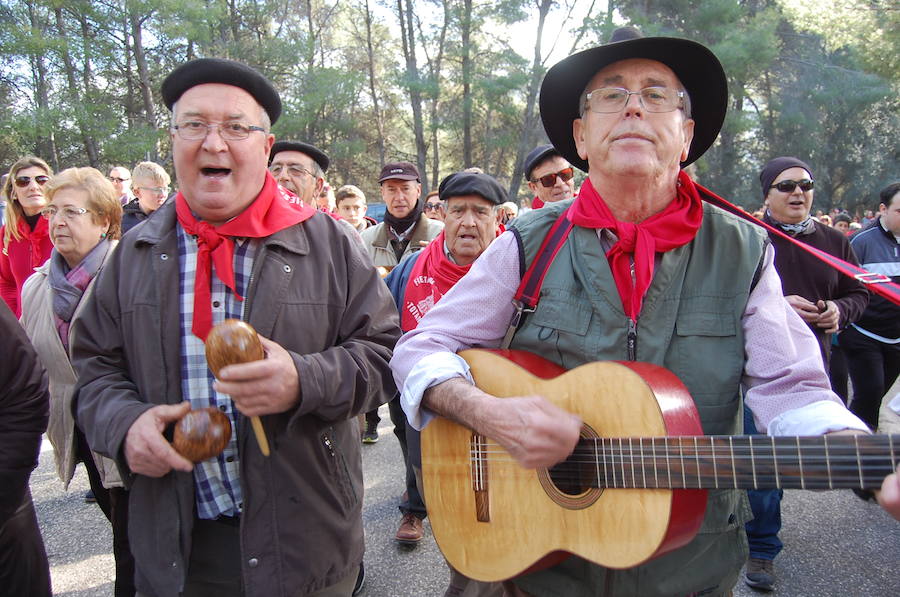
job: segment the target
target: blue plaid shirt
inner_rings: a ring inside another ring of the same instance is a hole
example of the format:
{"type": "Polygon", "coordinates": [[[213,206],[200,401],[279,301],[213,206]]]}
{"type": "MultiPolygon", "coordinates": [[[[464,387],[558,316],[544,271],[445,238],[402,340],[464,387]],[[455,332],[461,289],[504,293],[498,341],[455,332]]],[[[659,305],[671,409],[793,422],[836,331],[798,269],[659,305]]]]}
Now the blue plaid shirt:
{"type": "MultiPolygon", "coordinates": [[[[236,422],[240,415],[229,396],[215,391],[212,386],[214,377],[207,365],[204,342],[192,334],[194,299],[194,287],[198,249],[197,240],[178,225],[178,234],[181,346],[181,374],[183,395],[189,400],[193,409],[212,406],[218,408],[228,416],[234,431],[226,448],[218,457],[202,462],[194,466],[195,496],[198,516],[202,519],[214,519],[220,515],[235,516],[242,511],[243,501],[240,477],[236,422]]],[[[214,273],[211,280],[212,325],[220,323],[227,318],[243,319],[243,303],[214,273]]],[[[256,240],[235,238],[234,263],[235,286],[239,295],[245,297],[258,244],[256,240]]]]}

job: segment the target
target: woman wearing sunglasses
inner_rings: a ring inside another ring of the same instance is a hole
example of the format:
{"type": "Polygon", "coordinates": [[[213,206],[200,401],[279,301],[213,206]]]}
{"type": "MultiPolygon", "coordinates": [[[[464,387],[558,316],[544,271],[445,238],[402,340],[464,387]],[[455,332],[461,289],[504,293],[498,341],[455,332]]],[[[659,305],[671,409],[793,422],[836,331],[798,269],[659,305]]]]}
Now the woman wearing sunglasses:
{"type": "Polygon", "coordinates": [[[48,224],[39,216],[46,203],[44,188],[52,175],[52,170],[46,162],[34,156],[27,156],[17,161],[10,170],[1,193],[6,203],[5,224],[0,230],[0,243],[2,247],[0,254],[0,294],[17,318],[21,315],[21,291],[26,279],[49,258],[52,246],[48,233],[48,224]]]}
{"type": "Polygon", "coordinates": [[[48,374],[51,400],[47,435],[53,447],[58,474],[67,489],[78,461],[83,462],[97,503],[112,524],[114,554],[116,565],[115,596],[134,595],[133,562],[127,538],[127,492],[123,487],[115,462],[91,452],[83,433],[76,427],[72,412],[72,396],[77,377],[69,359],[71,332],[102,268],[111,256],[120,236],[122,208],[119,196],[112,183],[98,170],[86,167],[65,169],[47,185],[47,203],[42,211],[43,221],[48,225],[53,248],[50,258],[23,286],[21,322],[48,374]]]}

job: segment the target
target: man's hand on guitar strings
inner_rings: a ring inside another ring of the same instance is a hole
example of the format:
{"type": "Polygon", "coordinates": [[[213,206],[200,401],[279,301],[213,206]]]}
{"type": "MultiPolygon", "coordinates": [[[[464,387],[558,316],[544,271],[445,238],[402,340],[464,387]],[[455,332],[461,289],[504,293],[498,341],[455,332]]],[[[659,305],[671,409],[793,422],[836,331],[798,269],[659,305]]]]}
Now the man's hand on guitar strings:
{"type": "Polygon", "coordinates": [[[558,407],[543,397],[537,396],[498,398],[483,391],[462,378],[453,378],[430,388],[424,394],[423,405],[440,415],[471,429],[498,443],[525,468],[549,467],[566,459],[573,451],[578,441],[582,422],[580,417],[558,407]]]}
{"type": "Polygon", "coordinates": [[[578,441],[582,422],[579,417],[556,406],[542,396],[528,396],[497,399],[503,412],[498,412],[496,437],[490,436],[503,446],[523,467],[530,469],[550,467],[566,459],[573,451],[578,441]]]}

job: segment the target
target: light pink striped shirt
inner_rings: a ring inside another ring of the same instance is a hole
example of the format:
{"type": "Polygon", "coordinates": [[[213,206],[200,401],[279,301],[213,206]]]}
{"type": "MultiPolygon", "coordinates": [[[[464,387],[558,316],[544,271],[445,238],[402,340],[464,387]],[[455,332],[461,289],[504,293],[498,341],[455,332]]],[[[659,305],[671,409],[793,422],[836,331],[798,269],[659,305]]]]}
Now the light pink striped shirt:
{"type": "MultiPolygon", "coordinates": [[[[742,319],[746,358],[742,383],[745,388],[745,403],[752,411],[758,429],[772,435],[816,435],[847,428],[867,430],[866,425],[846,409],[830,388],[816,340],[806,325],[784,299],[780,279],[774,265],[774,249],[769,245],[759,282],[751,294],[742,319]]],[[[495,240],[473,265],[469,272],[428,313],[416,329],[404,335],[395,349],[391,365],[397,385],[401,390],[401,403],[412,426],[420,430],[435,415],[420,404],[427,388],[454,377],[470,378],[467,364],[454,353],[467,348],[495,348],[500,345],[514,310],[512,299],[520,283],[518,246],[512,233],[506,232],[495,240]]]]}

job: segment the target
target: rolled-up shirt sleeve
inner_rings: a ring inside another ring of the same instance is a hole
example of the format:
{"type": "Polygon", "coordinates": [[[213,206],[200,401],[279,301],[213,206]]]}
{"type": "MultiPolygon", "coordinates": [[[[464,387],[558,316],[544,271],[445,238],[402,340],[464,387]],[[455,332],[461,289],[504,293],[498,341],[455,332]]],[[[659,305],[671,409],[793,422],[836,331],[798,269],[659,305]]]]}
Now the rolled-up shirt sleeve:
{"type": "Polygon", "coordinates": [[[512,232],[505,232],[493,242],[475,262],[469,272],[429,311],[416,328],[405,334],[395,348],[391,364],[397,386],[401,391],[401,404],[412,426],[417,429],[423,428],[434,415],[421,406],[422,396],[428,388],[454,377],[462,377],[471,380],[466,362],[455,354],[467,348],[495,348],[499,346],[505,334],[514,311],[512,300],[520,282],[518,244],[512,232]]]}

